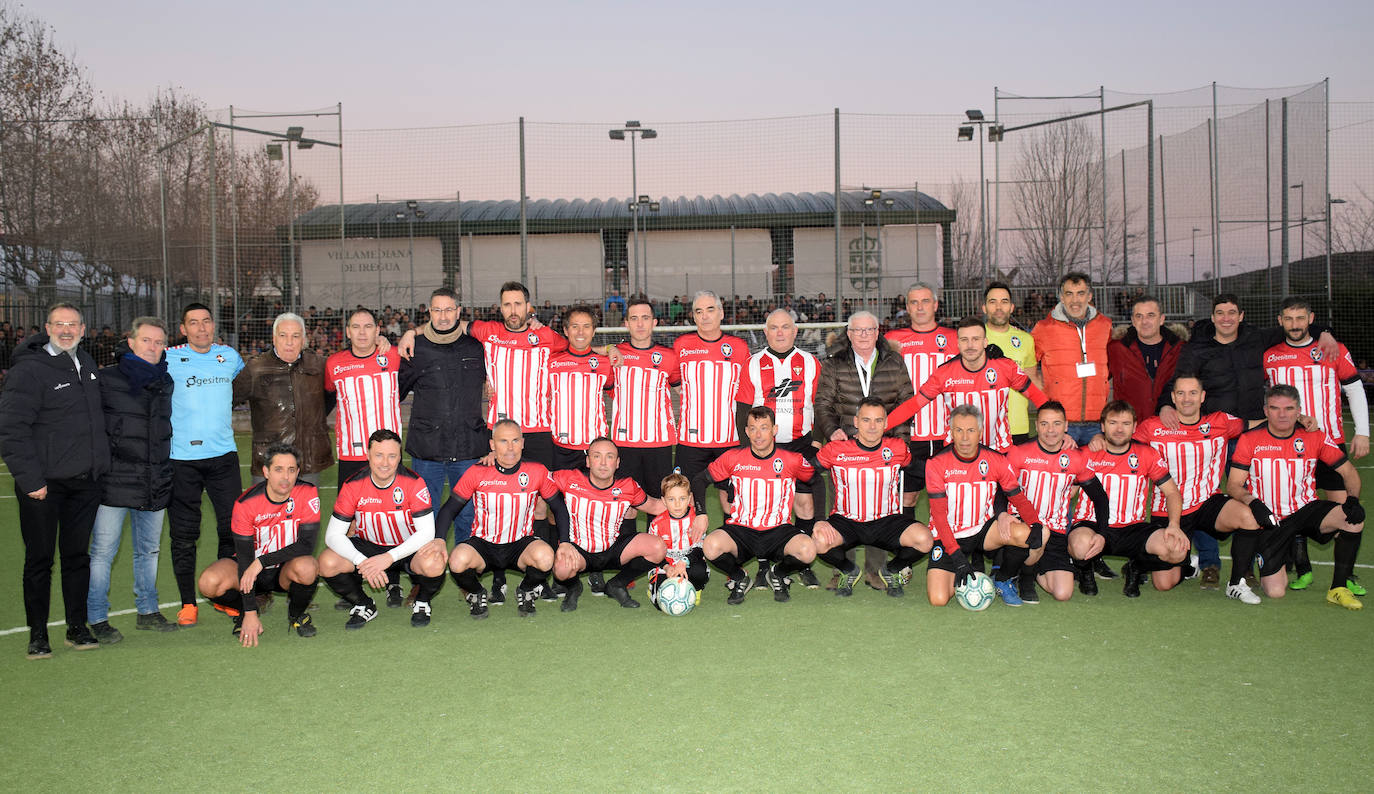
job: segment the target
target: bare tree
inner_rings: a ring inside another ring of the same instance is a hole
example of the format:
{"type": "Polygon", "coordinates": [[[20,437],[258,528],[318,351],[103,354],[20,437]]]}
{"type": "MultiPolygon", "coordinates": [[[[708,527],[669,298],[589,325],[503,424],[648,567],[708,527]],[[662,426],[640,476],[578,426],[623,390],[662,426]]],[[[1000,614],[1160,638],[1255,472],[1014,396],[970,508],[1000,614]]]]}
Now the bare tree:
{"type": "MultiPolygon", "coordinates": [[[[1346,204],[1332,205],[1331,228],[1331,246],[1333,252],[1374,251],[1374,199],[1364,187],[1356,185],[1358,198],[1347,199],[1346,204]]],[[[1324,224],[1317,227],[1319,235],[1324,238],[1325,230],[1324,224]]]]}

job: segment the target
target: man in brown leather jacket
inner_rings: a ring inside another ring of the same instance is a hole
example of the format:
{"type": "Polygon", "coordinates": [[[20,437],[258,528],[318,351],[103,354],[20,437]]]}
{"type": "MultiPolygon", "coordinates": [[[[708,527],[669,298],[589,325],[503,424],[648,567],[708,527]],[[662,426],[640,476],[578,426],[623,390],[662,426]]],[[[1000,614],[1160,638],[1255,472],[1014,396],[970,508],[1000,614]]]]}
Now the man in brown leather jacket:
{"type": "Polygon", "coordinates": [[[251,413],[254,484],[264,480],[260,475],[267,447],[274,443],[288,444],[301,451],[299,480],[318,485],[319,473],[333,464],[333,455],[325,418],[334,407],[335,397],[324,389],[325,360],[306,346],[304,322],[298,315],[287,312],[279,315],[272,324],[273,348],[251,360],[233,382],[233,400],[235,404],[248,403],[251,413]]]}

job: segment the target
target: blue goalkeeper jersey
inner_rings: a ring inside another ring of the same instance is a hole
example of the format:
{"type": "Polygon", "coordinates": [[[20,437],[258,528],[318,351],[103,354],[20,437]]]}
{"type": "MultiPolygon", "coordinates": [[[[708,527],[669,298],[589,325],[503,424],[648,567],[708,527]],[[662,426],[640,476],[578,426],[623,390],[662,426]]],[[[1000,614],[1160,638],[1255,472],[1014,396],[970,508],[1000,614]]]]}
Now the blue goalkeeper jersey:
{"type": "Polygon", "coordinates": [[[171,458],[175,460],[200,460],[220,456],[237,450],[232,427],[233,379],[245,366],[241,357],[233,348],[214,343],[208,352],[201,353],[184,344],[167,349],[168,371],[173,380],[171,458]]]}

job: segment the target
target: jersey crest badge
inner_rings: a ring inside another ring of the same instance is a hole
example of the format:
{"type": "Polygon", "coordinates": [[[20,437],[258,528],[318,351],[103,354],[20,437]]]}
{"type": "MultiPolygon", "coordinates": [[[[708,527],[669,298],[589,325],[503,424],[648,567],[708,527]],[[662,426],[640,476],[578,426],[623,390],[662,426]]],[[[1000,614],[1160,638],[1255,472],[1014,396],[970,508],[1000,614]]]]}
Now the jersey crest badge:
{"type": "Polygon", "coordinates": [[[1305,450],[1305,441],[1300,437],[1294,439],[1293,444],[1293,449],[1298,455],[1302,455],[1305,450]]]}
{"type": "Polygon", "coordinates": [[[930,553],[930,557],[932,561],[939,561],[944,555],[943,546],[936,542],[930,553]]]}
{"type": "Polygon", "coordinates": [[[989,467],[988,460],[984,459],[979,461],[978,468],[980,476],[986,477],[987,473],[988,475],[989,467]]]}
{"type": "Polygon", "coordinates": [[[782,459],[778,457],[775,457],[772,463],[772,467],[775,473],[780,474],[784,467],[784,463],[782,459]]]}
{"type": "Polygon", "coordinates": [[[294,498],[290,497],[289,496],[285,504],[285,513],[289,515],[293,514],[295,505],[294,504],[294,498]]]}
{"type": "Polygon", "coordinates": [[[529,483],[529,473],[521,471],[518,476],[517,479],[519,486],[523,489],[528,487],[529,483]]]}
{"type": "Polygon", "coordinates": [[[614,497],[619,497],[623,490],[619,487],[613,487],[610,494],[614,497]]]}
{"type": "Polygon", "coordinates": [[[1318,347],[1314,346],[1308,349],[1311,357],[1314,362],[1320,362],[1323,357],[1322,350],[1318,347]]]}
{"type": "Polygon", "coordinates": [[[530,345],[537,345],[539,340],[538,334],[532,332],[527,335],[527,340],[530,345]]]}
{"type": "Polygon", "coordinates": [[[946,346],[947,342],[947,337],[943,334],[937,334],[935,338],[937,345],[942,348],[946,346]]]}
{"type": "Polygon", "coordinates": [[[1022,344],[1022,340],[1016,336],[1012,336],[1010,339],[1011,346],[1015,348],[1020,348],[1022,344]]]}
{"type": "Polygon", "coordinates": [[[1133,471],[1139,468],[1139,458],[1134,452],[1127,456],[1127,461],[1129,468],[1133,471]]]}
{"type": "Polygon", "coordinates": [[[997,381],[997,372],[993,369],[990,368],[985,370],[985,378],[989,385],[995,385],[997,381]]]}
{"type": "Polygon", "coordinates": [[[1198,428],[1200,433],[1205,436],[1210,433],[1210,422],[1203,422],[1198,428]]]}
{"type": "Polygon", "coordinates": [[[1065,453],[1060,453],[1058,460],[1061,469],[1067,469],[1070,462],[1070,457],[1065,453]]]}
{"type": "Polygon", "coordinates": [[[599,366],[599,359],[594,357],[589,358],[588,365],[591,370],[597,370],[599,366]]]}
{"type": "Polygon", "coordinates": [[[379,354],[376,358],[376,362],[378,366],[383,368],[387,367],[388,363],[388,357],[383,354],[379,354]]]}
{"type": "Polygon", "coordinates": [[[318,513],[320,508],[320,501],[318,497],[312,497],[309,501],[309,506],[312,511],[318,513]]]}
{"type": "Polygon", "coordinates": [[[722,353],[725,357],[731,357],[733,349],[731,343],[726,343],[722,344],[720,349],[722,353]]]}
{"type": "MultiPolygon", "coordinates": [[[[216,361],[219,363],[225,363],[226,360],[223,354],[216,354],[216,361]]],[[[183,359],[181,360],[185,361],[188,359],[183,359]]]]}
{"type": "Polygon", "coordinates": [[[399,486],[393,488],[392,494],[395,505],[399,506],[404,502],[405,498],[404,490],[399,486]]]}
{"type": "Polygon", "coordinates": [[[662,356],[661,352],[656,351],[651,354],[650,359],[653,365],[656,367],[660,364],[662,360],[662,356]]]}
{"type": "Polygon", "coordinates": [[[893,457],[893,453],[890,447],[884,446],[881,452],[881,457],[884,462],[890,462],[893,457]]]}

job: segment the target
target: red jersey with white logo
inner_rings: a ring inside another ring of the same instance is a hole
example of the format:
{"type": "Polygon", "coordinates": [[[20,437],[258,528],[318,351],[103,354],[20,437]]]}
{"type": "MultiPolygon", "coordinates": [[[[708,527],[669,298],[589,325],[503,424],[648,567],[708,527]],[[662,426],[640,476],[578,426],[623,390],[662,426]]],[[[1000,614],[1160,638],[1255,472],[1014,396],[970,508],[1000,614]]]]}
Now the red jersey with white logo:
{"type": "Polygon", "coordinates": [[[726,334],[713,341],[706,341],[694,332],[676,338],[673,349],[678,358],[681,381],[681,418],[679,443],[687,446],[706,447],[732,446],[739,443],[735,420],[735,402],[752,402],[752,394],[743,375],[749,356],[748,346],[740,338],[726,334]]]}
{"type": "Polygon", "coordinates": [[[366,460],[368,439],[375,430],[386,429],[400,434],[402,430],[398,382],[399,358],[393,351],[358,358],[351,350],[343,350],[330,355],[326,362],[325,389],[337,394],[336,451],[339,460],[366,460]]]}
{"type": "Polygon", "coordinates": [[[1007,454],[1008,464],[1013,470],[1026,496],[1035,506],[1040,519],[1049,530],[1062,534],[1067,532],[1070,514],[1070,498],[1073,487],[1091,479],[1092,475],[1086,467],[1083,449],[1062,449],[1057,452],[1047,452],[1035,439],[1012,447],[1007,454]]]}
{"type": "Polygon", "coordinates": [[[299,481],[292,489],[287,499],[280,503],[272,501],[267,492],[266,482],[251,487],[236,500],[232,511],[231,528],[235,535],[253,538],[255,558],[280,550],[296,542],[302,525],[320,523],[320,502],[316,486],[299,481]]]}
{"type": "Polygon", "coordinates": [[[939,366],[920,388],[919,393],[934,403],[944,396],[943,410],[948,434],[947,420],[950,411],[956,405],[969,404],[977,406],[983,414],[983,443],[1000,453],[1012,445],[1007,405],[1008,395],[1011,389],[1024,392],[1030,400],[1038,405],[1047,399],[1030,381],[1028,376],[1010,358],[986,359],[983,366],[976,370],[968,370],[961,358],[955,358],[939,366]]]}
{"type": "MultiPolygon", "coordinates": [[[[940,365],[958,356],[957,335],[953,329],[938,326],[928,331],[918,331],[911,328],[892,329],[884,337],[898,346],[911,379],[913,391],[919,391],[921,387],[940,365]]],[[[913,418],[911,429],[911,440],[916,441],[945,440],[948,408],[942,399],[934,401],[917,412],[913,418]]]]}
{"type": "Polygon", "coordinates": [[[469,326],[468,333],[483,344],[488,379],[493,389],[487,420],[490,427],[500,420],[508,418],[518,422],[524,431],[545,432],[550,430],[551,422],[548,387],[548,362],[553,354],[567,349],[567,340],[546,326],[520,331],[509,331],[501,321],[474,321],[469,326]]]}
{"type": "Polygon", "coordinates": [[[999,492],[1004,494],[1026,522],[1033,523],[1040,521],[1035,506],[1026,499],[1005,456],[980,445],[975,456],[969,460],[959,457],[953,446],[945,448],[926,463],[927,492],[930,500],[931,520],[930,527],[947,552],[957,548],[957,539],[977,534],[988,520],[994,518],[995,498],[999,492]]]}
{"type": "Polygon", "coordinates": [[[775,528],[790,522],[797,479],[811,482],[815,470],[803,456],[789,451],[775,448],[769,456],[757,457],[749,447],[737,447],[726,451],[708,466],[710,477],[717,482],[729,479],[734,491],[733,510],[727,521],[732,524],[761,531],[775,528]]]}
{"type": "Polygon", "coordinates": [[[875,448],[864,447],[857,439],[827,442],[817,453],[818,465],[831,471],[831,478],[835,491],[835,512],[856,522],[868,522],[902,512],[902,469],[911,459],[909,446],[902,440],[884,436],[875,448]]]}
{"type": "Polygon", "coordinates": [[[552,417],[551,428],[553,442],[560,446],[573,449],[585,450],[592,440],[607,435],[607,427],[604,398],[612,368],[606,357],[590,352],[578,354],[569,350],[555,354],[549,359],[548,370],[552,417]]]}
{"type": "Polygon", "coordinates": [[[1288,438],[1276,438],[1265,423],[1242,433],[1231,458],[1231,465],[1248,472],[1246,487],[1249,493],[1261,500],[1281,521],[1315,499],[1315,467],[1319,459],[1335,469],[1347,460],[1346,456],[1325,432],[1307,431],[1298,426],[1288,438]]]}
{"type": "MultiPolygon", "coordinates": [[[[1215,412],[1201,416],[1196,424],[1183,424],[1176,430],[1169,429],[1156,417],[1147,418],[1137,426],[1134,436],[1135,440],[1148,444],[1161,454],[1180,491],[1182,502],[1182,514],[1186,515],[1199,507],[1216,493],[1227,461],[1229,440],[1240,436],[1246,430],[1246,421],[1224,412],[1215,412]]],[[[1162,492],[1155,490],[1151,512],[1157,516],[1167,516],[1166,501],[1162,492]]]]}
{"type": "Polygon", "coordinates": [[[694,508],[689,507],[688,513],[682,518],[674,518],[666,511],[656,516],[650,521],[647,531],[663,539],[670,553],[678,552],[678,556],[693,548],[690,536],[690,526],[696,515],[694,508]]]}
{"type": "Polygon", "coordinates": [[[785,444],[811,434],[814,424],[814,399],[819,376],[819,362],[816,356],[795,347],[780,357],[770,349],[766,348],[750,357],[747,366],[747,380],[753,395],[753,405],[770,407],[776,415],[776,443],[785,444]]]}
{"type": "Polygon", "coordinates": [[[1345,440],[1341,408],[1341,385],[1360,381],[1359,373],[1349,352],[1344,345],[1338,345],[1338,355],[1333,359],[1327,357],[1314,339],[1304,345],[1296,346],[1283,341],[1265,351],[1262,360],[1268,385],[1284,384],[1294,386],[1301,396],[1300,409],[1302,413],[1313,416],[1321,428],[1338,444],[1345,440]]]}
{"type": "MultiPolygon", "coordinates": [[[[1085,452],[1085,466],[1098,478],[1107,494],[1110,513],[1107,523],[1110,527],[1122,527],[1146,521],[1147,499],[1152,485],[1159,486],[1172,479],[1164,459],[1153,447],[1133,441],[1124,453],[1113,453],[1107,450],[1085,452]]],[[[1095,512],[1091,500],[1080,498],[1074,521],[1095,521],[1095,512]]]]}
{"type": "Polygon", "coordinates": [[[613,441],[620,447],[659,447],[675,444],[677,439],[676,428],[672,411],[670,387],[678,385],[680,378],[678,359],[672,348],[658,345],[645,349],[636,348],[629,341],[616,345],[623,361],[615,369],[611,429],[613,441]]]}
{"type": "Polygon", "coordinates": [[[590,553],[596,553],[611,548],[621,530],[621,524],[628,509],[642,505],[648,497],[634,480],[628,477],[615,480],[609,488],[601,489],[592,484],[585,470],[558,470],[551,475],[558,488],[563,492],[570,519],[570,541],[590,553]]]}
{"type": "Polygon", "coordinates": [[[432,500],[424,481],[412,471],[404,467],[399,467],[390,485],[383,487],[376,486],[369,469],[365,468],[357,472],[342,484],[333,507],[333,515],[342,521],[353,522],[358,536],[375,544],[388,547],[399,545],[414,533],[413,517],[426,515],[433,510],[432,500]]]}
{"type": "Polygon", "coordinates": [[[540,497],[547,499],[560,492],[544,465],[523,460],[515,470],[505,473],[494,466],[475,465],[469,468],[453,487],[453,494],[472,501],[474,506],[473,536],[498,544],[511,543],[531,534],[534,513],[540,497]]]}

